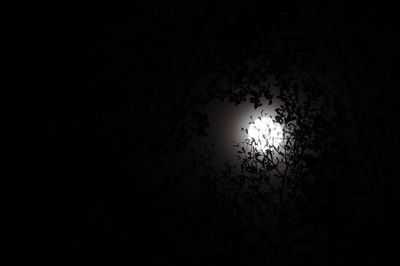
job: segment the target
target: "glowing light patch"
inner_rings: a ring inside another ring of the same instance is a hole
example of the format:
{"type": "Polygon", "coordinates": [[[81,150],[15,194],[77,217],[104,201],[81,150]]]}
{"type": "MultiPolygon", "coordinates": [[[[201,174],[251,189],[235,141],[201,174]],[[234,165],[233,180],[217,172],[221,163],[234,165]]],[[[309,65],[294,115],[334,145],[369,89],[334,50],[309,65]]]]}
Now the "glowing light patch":
{"type": "Polygon", "coordinates": [[[250,124],[248,131],[249,137],[253,145],[258,149],[264,151],[267,149],[272,150],[274,147],[277,148],[282,140],[283,134],[282,128],[280,124],[276,123],[269,117],[262,117],[261,119],[257,119],[254,123],[250,124]]]}

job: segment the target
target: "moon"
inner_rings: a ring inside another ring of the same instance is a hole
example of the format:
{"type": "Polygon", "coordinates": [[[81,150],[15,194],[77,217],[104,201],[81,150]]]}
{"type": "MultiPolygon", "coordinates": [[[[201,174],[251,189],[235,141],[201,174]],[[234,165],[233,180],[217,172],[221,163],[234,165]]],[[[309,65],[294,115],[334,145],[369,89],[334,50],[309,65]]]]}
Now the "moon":
{"type": "Polygon", "coordinates": [[[248,135],[251,141],[252,145],[261,151],[269,150],[273,150],[273,149],[278,147],[281,142],[283,137],[283,133],[282,128],[280,124],[276,123],[269,117],[262,117],[251,123],[248,129],[248,135]]]}

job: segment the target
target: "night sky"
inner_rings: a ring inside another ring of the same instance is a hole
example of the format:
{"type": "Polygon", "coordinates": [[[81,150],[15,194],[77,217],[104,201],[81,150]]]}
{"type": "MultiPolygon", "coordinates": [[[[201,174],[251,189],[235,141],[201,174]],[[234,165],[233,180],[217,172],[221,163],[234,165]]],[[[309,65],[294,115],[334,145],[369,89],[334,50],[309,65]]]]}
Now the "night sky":
{"type": "Polygon", "coordinates": [[[270,265],[386,265],[399,255],[399,189],[398,152],[399,98],[396,70],[395,50],[399,46],[395,7],[362,3],[303,5],[263,4],[253,1],[206,2],[198,0],[139,3],[119,11],[59,7],[50,12],[27,10],[17,15],[16,30],[20,78],[24,84],[20,93],[23,117],[16,122],[24,128],[17,134],[22,145],[18,156],[24,171],[20,183],[19,229],[21,233],[19,255],[26,264],[79,265],[211,265],[215,264],[270,265]],[[240,173],[250,177],[249,186],[238,187],[241,159],[240,146],[232,146],[243,140],[250,116],[259,117],[261,110],[274,118],[281,103],[285,106],[282,123],[298,127],[292,136],[297,148],[289,161],[292,168],[287,174],[293,186],[275,195],[271,188],[251,188],[254,171],[246,164],[240,173]],[[272,207],[274,200],[280,203],[277,209],[272,207]]]}

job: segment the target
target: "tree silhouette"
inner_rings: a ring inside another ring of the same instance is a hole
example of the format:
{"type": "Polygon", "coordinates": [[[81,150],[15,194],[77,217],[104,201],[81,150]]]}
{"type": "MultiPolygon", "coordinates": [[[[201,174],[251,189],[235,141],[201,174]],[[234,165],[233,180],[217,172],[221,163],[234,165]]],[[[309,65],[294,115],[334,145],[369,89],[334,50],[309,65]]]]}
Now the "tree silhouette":
{"type": "MultiPolygon", "coordinates": [[[[275,85],[281,85],[276,96],[282,103],[276,110],[277,115],[272,119],[283,126],[283,139],[279,146],[271,149],[260,149],[253,139],[249,137],[236,145],[239,162],[239,166],[232,162],[226,162],[225,167],[220,173],[218,170],[208,171],[208,175],[200,176],[200,183],[205,181],[206,193],[210,199],[215,197],[228,217],[223,220],[231,221],[236,220],[238,228],[247,232],[246,235],[265,242],[277,249],[275,256],[277,260],[283,259],[280,253],[290,247],[287,241],[299,229],[297,224],[300,215],[321,182],[326,182],[327,175],[335,175],[332,171],[323,168],[329,163],[329,156],[340,148],[336,140],[331,137],[335,132],[335,115],[329,104],[330,99],[320,91],[324,89],[303,77],[299,79],[286,75],[277,79],[275,85]]],[[[229,101],[239,105],[248,95],[255,108],[260,108],[262,97],[266,96],[271,105],[274,96],[269,84],[264,85],[264,80],[253,77],[261,76],[266,65],[249,70],[245,67],[241,70],[252,77],[252,86],[247,81],[235,95],[232,91],[225,91],[218,96],[223,97],[224,93],[229,95],[229,101]]],[[[247,129],[240,129],[248,134],[247,129]]],[[[239,86],[244,83],[240,83],[233,86],[239,86]]],[[[269,115],[265,114],[259,120],[269,115]]],[[[249,122],[254,124],[254,119],[249,122]]]]}

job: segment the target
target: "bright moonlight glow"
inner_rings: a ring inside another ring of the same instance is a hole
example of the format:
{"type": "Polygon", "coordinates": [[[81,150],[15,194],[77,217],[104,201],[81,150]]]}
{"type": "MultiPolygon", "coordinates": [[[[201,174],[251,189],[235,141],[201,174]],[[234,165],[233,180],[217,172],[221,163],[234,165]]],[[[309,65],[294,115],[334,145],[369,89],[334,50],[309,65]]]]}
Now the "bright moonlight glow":
{"type": "Polygon", "coordinates": [[[264,151],[267,149],[272,150],[274,147],[277,148],[282,140],[283,135],[282,128],[280,124],[276,123],[269,117],[262,117],[261,119],[257,119],[254,123],[250,124],[248,131],[249,137],[254,146],[260,150],[264,151]]]}

